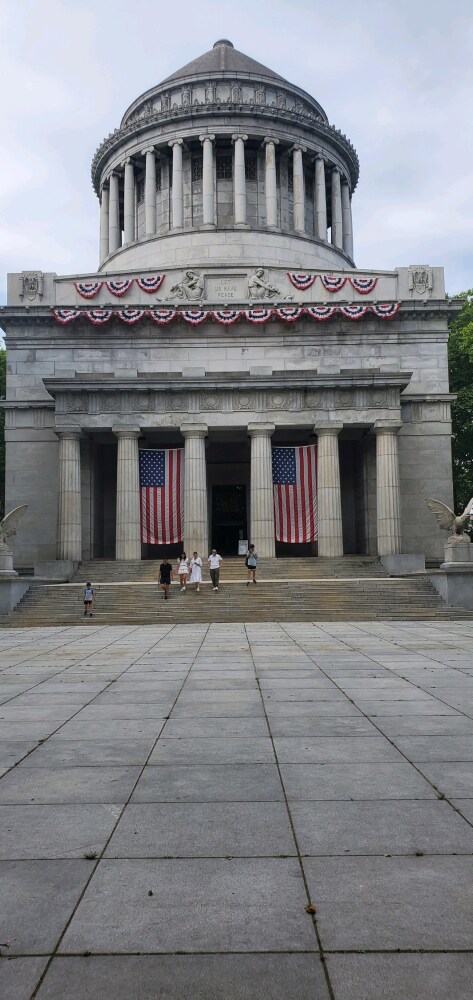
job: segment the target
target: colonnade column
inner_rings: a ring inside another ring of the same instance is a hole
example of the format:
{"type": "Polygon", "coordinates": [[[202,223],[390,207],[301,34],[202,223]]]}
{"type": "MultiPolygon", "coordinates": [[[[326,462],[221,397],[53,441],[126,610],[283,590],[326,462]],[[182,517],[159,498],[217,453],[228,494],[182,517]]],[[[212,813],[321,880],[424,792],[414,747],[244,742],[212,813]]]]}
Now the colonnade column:
{"type": "Polygon", "coordinates": [[[342,180],[341,187],[342,224],[342,233],[343,249],[347,255],[353,258],[353,239],[352,218],[350,192],[349,185],[346,180],[342,180]]]}
{"type": "Polygon", "coordinates": [[[322,155],[317,155],[315,162],[315,229],[317,239],[327,241],[327,208],[326,197],[325,164],[322,155]]]}
{"type": "Polygon", "coordinates": [[[343,555],[343,541],[338,434],[343,427],[343,423],[315,424],[314,431],[317,435],[317,495],[318,517],[318,555],[326,557],[339,557],[343,555]]]}
{"type": "Polygon", "coordinates": [[[247,223],[246,177],[245,168],[245,142],[249,137],[245,135],[234,134],[232,138],[234,145],[234,222],[236,227],[246,227],[247,223]]]}
{"type": "Polygon", "coordinates": [[[77,562],[82,560],[81,507],[81,478],[80,445],[81,429],[77,428],[56,428],[55,432],[59,439],[58,482],[57,558],[61,560],[71,560],[77,562]]]}
{"type": "Polygon", "coordinates": [[[156,232],[156,163],[154,146],[145,150],[145,231],[145,235],[154,235],[156,232]]]}
{"type": "Polygon", "coordinates": [[[172,149],[172,229],[183,229],[183,139],[176,139],[167,143],[172,149]]]}
{"type": "Polygon", "coordinates": [[[116,173],[110,174],[109,199],[109,252],[112,253],[118,250],[121,245],[121,234],[119,212],[119,179],[116,173]]]}
{"type": "Polygon", "coordinates": [[[376,483],[377,505],[377,547],[379,556],[397,554],[401,553],[401,531],[399,469],[397,433],[401,425],[395,421],[379,420],[374,423],[374,430],[376,434],[376,483]]]}
{"type": "Polygon", "coordinates": [[[294,202],[294,228],[297,233],[305,234],[305,191],[304,176],[303,159],[302,154],[306,151],[306,147],[297,145],[293,147],[293,180],[294,202]]]}
{"type": "Polygon", "coordinates": [[[208,516],[205,441],[208,431],[207,425],[186,423],[179,428],[185,440],[184,469],[184,550],[189,554],[196,550],[204,560],[208,554],[208,516]]]}
{"type": "Polygon", "coordinates": [[[279,140],[268,138],[264,138],[265,152],[265,191],[266,223],[268,229],[277,229],[277,195],[276,172],[276,156],[275,147],[279,140]]]}
{"type": "Polygon", "coordinates": [[[104,185],[101,192],[100,209],[100,264],[104,261],[108,255],[109,251],[109,187],[104,185]]]}
{"type": "Polygon", "coordinates": [[[213,142],[216,135],[210,134],[199,136],[200,140],[203,146],[203,227],[210,229],[215,228],[215,205],[214,182],[214,159],[213,142]]]}
{"type": "Polygon", "coordinates": [[[117,462],[116,526],[116,560],[141,560],[141,535],[138,440],[142,431],[138,425],[128,427],[112,427],[113,433],[118,439],[117,462]]]}
{"type": "Polygon", "coordinates": [[[271,437],[275,430],[275,424],[269,423],[249,423],[248,428],[248,433],[251,438],[251,541],[255,544],[260,556],[275,557],[275,534],[272,465],[271,437]]]}
{"type": "Polygon", "coordinates": [[[125,161],[124,172],[124,243],[126,244],[134,241],[135,237],[135,186],[134,165],[132,160],[129,156],[125,161]]]}
{"type": "Polygon", "coordinates": [[[332,190],[331,207],[332,211],[331,234],[331,243],[340,249],[343,248],[342,220],[341,190],[340,173],[338,168],[332,169],[332,190]]]}

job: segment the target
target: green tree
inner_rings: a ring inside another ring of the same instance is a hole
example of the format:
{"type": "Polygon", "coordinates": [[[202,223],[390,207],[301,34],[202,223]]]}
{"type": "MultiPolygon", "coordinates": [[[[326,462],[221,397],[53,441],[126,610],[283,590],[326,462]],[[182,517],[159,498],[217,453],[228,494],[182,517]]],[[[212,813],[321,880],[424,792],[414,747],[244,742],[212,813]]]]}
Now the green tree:
{"type": "Polygon", "coordinates": [[[461,296],[464,300],[463,308],[450,325],[449,356],[450,390],[458,396],[452,410],[453,434],[453,470],[454,492],[456,509],[462,509],[473,495],[473,288],[461,296]]]}
{"type": "MultiPolygon", "coordinates": [[[[5,511],[5,437],[4,433],[5,421],[5,411],[0,408],[0,518],[3,518],[5,511]]],[[[0,399],[4,400],[6,396],[6,351],[0,348],[0,399]]]]}

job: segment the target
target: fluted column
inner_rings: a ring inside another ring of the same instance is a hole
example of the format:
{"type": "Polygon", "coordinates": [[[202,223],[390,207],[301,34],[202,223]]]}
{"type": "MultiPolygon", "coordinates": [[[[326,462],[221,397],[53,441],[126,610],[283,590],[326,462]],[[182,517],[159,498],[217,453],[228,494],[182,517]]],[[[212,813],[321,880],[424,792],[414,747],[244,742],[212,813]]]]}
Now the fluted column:
{"type": "Polygon", "coordinates": [[[234,147],[234,222],[236,227],[244,228],[247,224],[246,174],[245,171],[245,142],[249,137],[246,135],[239,135],[237,134],[232,136],[234,147]]]}
{"type": "Polygon", "coordinates": [[[63,560],[82,561],[81,508],[81,496],[80,427],[74,428],[56,428],[55,432],[59,439],[58,484],[57,558],[63,560]]]}
{"type": "Polygon", "coordinates": [[[130,157],[125,160],[124,173],[124,243],[126,244],[134,241],[135,237],[135,186],[134,165],[130,157]]]}
{"type": "Polygon", "coordinates": [[[116,529],[116,560],[141,560],[140,492],[139,487],[139,467],[138,440],[141,433],[140,426],[132,427],[113,427],[113,433],[118,438],[117,461],[116,529]]]}
{"type": "Polygon", "coordinates": [[[268,229],[277,229],[277,195],[276,172],[276,154],[275,147],[279,140],[269,138],[264,138],[265,152],[265,189],[266,223],[268,229]]]}
{"type": "Polygon", "coordinates": [[[377,547],[379,556],[398,554],[401,550],[401,528],[399,474],[398,447],[397,433],[401,425],[395,421],[379,420],[374,425],[376,436],[376,477],[377,499],[377,547]]]}
{"type": "Polygon", "coordinates": [[[202,135],[199,137],[203,147],[203,227],[209,229],[215,228],[215,203],[214,180],[214,157],[213,142],[216,135],[211,134],[207,135],[202,135]]]}
{"type": "Polygon", "coordinates": [[[342,423],[315,424],[314,431],[317,435],[317,495],[318,517],[318,555],[326,557],[338,557],[343,555],[343,539],[338,434],[343,427],[342,423]]]}
{"type": "Polygon", "coordinates": [[[301,234],[305,234],[305,200],[303,159],[302,155],[306,148],[298,145],[293,147],[293,179],[294,201],[294,227],[295,231],[301,234]]]}
{"type": "Polygon", "coordinates": [[[341,184],[342,225],[342,232],[343,248],[346,254],[353,259],[353,241],[352,218],[350,191],[348,182],[343,180],[341,184]]]}
{"type": "Polygon", "coordinates": [[[172,148],[172,211],[173,215],[172,222],[172,229],[183,229],[183,139],[174,139],[167,144],[172,148]]]}
{"type": "Polygon", "coordinates": [[[334,246],[341,249],[343,248],[342,217],[341,192],[340,173],[337,167],[332,170],[332,196],[331,200],[332,212],[331,235],[331,241],[334,246]]]}
{"type": "Polygon", "coordinates": [[[189,554],[196,550],[204,559],[208,553],[208,515],[205,441],[208,431],[207,425],[184,423],[180,429],[185,441],[184,468],[184,549],[189,554]]]}
{"type": "Polygon", "coordinates": [[[326,192],[325,169],[324,160],[322,156],[317,156],[315,163],[315,226],[317,239],[327,241],[327,211],[326,192]]]}
{"type": "Polygon", "coordinates": [[[272,465],[271,437],[275,429],[275,424],[269,423],[249,423],[248,428],[248,433],[251,439],[251,540],[255,545],[260,556],[275,557],[275,534],[272,465]]]}
{"type": "Polygon", "coordinates": [[[156,234],[156,160],[154,146],[143,151],[145,156],[145,235],[150,236],[156,234]]]}
{"type": "Polygon", "coordinates": [[[121,245],[121,235],[119,209],[119,178],[116,173],[112,173],[110,177],[109,198],[109,252],[112,253],[118,250],[121,245]]]}
{"type": "Polygon", "coordinates": [[[100,209],[100,264],[104,261],[108,255],[109,251],[109,187],[104,185],[101,192],[100,209]]]}

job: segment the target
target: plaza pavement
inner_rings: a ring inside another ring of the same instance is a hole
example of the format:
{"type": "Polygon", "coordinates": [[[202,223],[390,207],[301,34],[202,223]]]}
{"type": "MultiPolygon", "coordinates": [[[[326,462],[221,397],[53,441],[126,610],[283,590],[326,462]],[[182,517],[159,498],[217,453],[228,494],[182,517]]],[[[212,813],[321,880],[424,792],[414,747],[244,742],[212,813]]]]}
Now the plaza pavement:
{"type": "Polygon", "coordinates": [[[473,950],[473,624],[469,622],[278,624],[121,627],[97,627],[93,621],[76,628],[6,629],[0,632],[0,994],[3,1000],[260,1000],[466,1000],[472,996],[473,950]]]}

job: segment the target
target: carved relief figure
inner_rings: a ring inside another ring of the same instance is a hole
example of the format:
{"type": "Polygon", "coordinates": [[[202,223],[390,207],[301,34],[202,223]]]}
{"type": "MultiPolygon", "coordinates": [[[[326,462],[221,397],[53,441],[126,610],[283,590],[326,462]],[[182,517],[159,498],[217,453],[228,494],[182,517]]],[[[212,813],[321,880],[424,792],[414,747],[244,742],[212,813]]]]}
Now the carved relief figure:
{"type": "Polygon", "coordinates": [[[44,281],[42,272],[22,272],[19,277],[20,285],[20,290],[19,292],[20,298],[26,297],[29,301],[33,301],[37,297],[42,298],[43,294],[44,281]]]}
{"type": "Polygon", "coordinates": [[[164,111],[169,111],[170,109],[170,94],[166,93],[162,95],[161,100],[161,109],[164,113],[164,111]]]}
{"type": "Polygon", "coordinates": [[[182,92],[182,107],[186,107],[190,106],[191,102],[191,90],[187,88],[185,88],[182,92]]]}
{"type": "Polygon", "coordinates": [[[204,290],[204,283],[202,277],[196,272],[192,270],[187,270],[180,282],[176,283],[171,289],[171,294],[174,293],[178,298],[185,299],[198,300],[202,299],[204,290]]]}
{"type": "Polygon", "coordinates": [[[205,104],[213,104],[215,101],[215,86],[213,83],[209,83],[205,89],[205,104]]]}
{"type": "Polygon", "coordinates": [[[413,293],[415,292],[420,295],[432,292],[433,282],[433,277],[432,268],[425,266],[409,267],[409,290],[413,293]]]}
{"type": "Polygon", "coordinates": [[[285,109],[287,105],[287,100],[284,91],[278,91],[277,96],[277,107],[281,109],[285,109]]]}
{"type": "Polygon", "coordinates": [[[266,95],[264,86],[260,85],[256,87],[255,94],[255,103],[261,105],[266,105],[266,95]]]}
{"type": "Polygon", "coordinates": [[[242,91],[241,86],[237,83],[233,83],[231,89],[231,101],[234,103],[240,103],[242,99],[242,91]]]}
{"type": "Polygon", "coordinates": [[[248,296],[250,300],[258,300],[274,297],[283,298],[281,291],[277,286],[273,285],[264,277],[265,273],[264,268],[257,268],[248,279],[248,296]]]}

